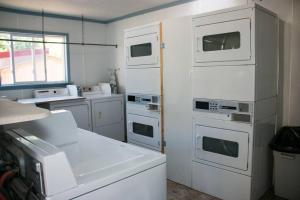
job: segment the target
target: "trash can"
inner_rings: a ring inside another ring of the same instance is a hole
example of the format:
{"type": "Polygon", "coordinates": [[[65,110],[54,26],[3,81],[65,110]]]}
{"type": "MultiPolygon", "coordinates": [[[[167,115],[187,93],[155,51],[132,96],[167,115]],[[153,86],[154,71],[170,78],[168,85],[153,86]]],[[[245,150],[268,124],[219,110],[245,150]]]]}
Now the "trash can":
{"type": "Polygon", "coordinates": [[[273,150],[274,160],[274,171],[275,195],[284,198],[291,200],[300,200],[300,127],[290,127],[286,126],[281,128],[273,138],[270,144],[271,149],[273,150]]]}

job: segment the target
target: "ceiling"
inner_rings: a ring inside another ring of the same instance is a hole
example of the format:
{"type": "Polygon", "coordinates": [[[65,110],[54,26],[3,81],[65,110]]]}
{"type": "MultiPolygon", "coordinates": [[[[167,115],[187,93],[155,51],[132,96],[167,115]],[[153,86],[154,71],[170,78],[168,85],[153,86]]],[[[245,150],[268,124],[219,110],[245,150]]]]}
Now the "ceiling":
{"type": "Polygon", "coordinates": [[[103,21],[110,21],[129,15],[131,15],[156,8],[170,6],[174,4],[178,4],[187,1],[181,0],[0,0],[0,6],[4,7],[29,11],[42,12],[42,9],[46,13],[62,15],[78,17],[84,16],[86,18],[98,20],[103,21]]]}

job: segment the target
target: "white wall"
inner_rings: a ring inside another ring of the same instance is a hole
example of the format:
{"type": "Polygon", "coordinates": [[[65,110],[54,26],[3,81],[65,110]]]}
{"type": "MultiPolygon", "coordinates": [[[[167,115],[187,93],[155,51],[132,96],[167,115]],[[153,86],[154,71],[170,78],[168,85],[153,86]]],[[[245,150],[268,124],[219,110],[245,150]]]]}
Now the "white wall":
{"type": "MultiPolygon", "coordinates": [[[[120,69],[118,76],[120,84],[121,92],[125,91],[124,73],[123,34],[125,29],[137,26],[156,21],[161,21],[167,19],[190,15],[199,14],[205,12],[249,3],[254,1],[250,0],[198,0],[192,2],[164,9],[138,16],[126,19],[109,24],[108,28],[110,33],[108,40],[109,42],[118,44],[119,48],[114,50],[110,59],[111,65],[120,69]]],[[[277,13],[280,19],[280,84],[279,109],[280,117],[279,121],[285,124],[289,124],[289,118],[294,118],[294,114],[293,115],[289,111],[294,109],[289,108],[290,96],[295,95],[299,100],[300,94],[296,95],[296,92],[292,91],[293,95],[291,95],[290,85],[291,77],[291,37],[292,33],[291,29],[293,20],[293,0],[254,0],[256,2],[269,9],[277,13]]],[[[300,72],[294,76],[299,76],[300,72]]],[[[299,48],[299,46],[293,45],[299,48]]],[[[294,81],[292,85],[295,85],[294,81]]],[[[300,117],[298,117],[299,121],[300,117]]]]}
{"type": "MultiPolygon", "coordinates": [[[[70,45],[70,63],[71,79],[75,84],[84,85],[89,85],[96,84],[99,82],[105,82],[109,81],[109,68],[112,68],[109,64],[109,56],[114,47],[85,46],[75,45],[70,45]]],[[[39,16],[35,16],[11,13],[7,12],[0,12],[0,28],[22,29],[29,30],[35,30],[42,31],[42,18],[39,16]]],[[[81,25],[81,21],[70,20],[54,18],[49,18],[45,17],[44,23],[45,31],[54,32],[68,33],[70,42],[81,42],[82,35],[81,34],[82,29],[81,25]]],[[[106,24],[84,22],[85,42],[90,43],[106,43],[108,33],[106,24]]],[[[0,91],[0,96],[7,96],[11,98],[29,98],[32,94],[32,90],[18,90],[0,91]]]]}
{"type": "Polygon", "coordinates": [[[300,1],[298,0],[294,0],[293,11],[293,19],[292,34],[292,38],[291,45],[292,43],[291,54],[292,52],[291,59],[290,81],[289,87],[290,91],[289,106],[289,112],[290,114],[288,119],[288,123],[292,125],[300,125],[300,104],[299,106],[300,98],[300,1]]]}

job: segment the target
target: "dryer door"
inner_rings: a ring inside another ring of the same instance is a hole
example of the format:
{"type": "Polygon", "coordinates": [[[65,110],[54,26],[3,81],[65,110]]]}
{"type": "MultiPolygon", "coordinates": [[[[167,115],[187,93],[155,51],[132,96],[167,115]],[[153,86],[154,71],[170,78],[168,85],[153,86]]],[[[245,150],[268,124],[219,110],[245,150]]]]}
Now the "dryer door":
{"type": "Polygon", "coordinates": [[[251,59],[251,38],[250,23],[250,19],[242,19],[238,20],[215,23],[216,24],[203,25],[194,27],[194,62],[199,63],[215,62],[234,61],[243,61],[251,59]]]}
{"type": "Polygon", "coordinates": [[[159,148],[160,146],[160,137],[159,119],[150,117],[143,116],[131,114],[128,114],[127,117],[128,125],[127,123],[128,134],[128,138],[129,140],[133,140],[139,143],[145,144],[146,145],[150,145],[150,146],[159,148]]]}
{"type": "Polygon", "coordinates": [[[150,67],[147,65],[151,65],[153,67],[159,67],[159,53],[160,49],[159,42],[159,37],[157,33],[153,33],[153,34],[142,35],[128,38],[125,40],[125,46],[126,60],[127,68],[145,68],[150,67]]]}
{"type": "Polygon", "coordinates": [[[195,128],[194,136],[195,154],[196,159],[203,160],[222,165],[234,168],[243,170],[247,170],[248,166],[247,164],[248,162],[249,140],[249,135],[247,132],[243,132],[230,130],[211,127],[202,126],[196,124],[194,128],[195,128]]]}

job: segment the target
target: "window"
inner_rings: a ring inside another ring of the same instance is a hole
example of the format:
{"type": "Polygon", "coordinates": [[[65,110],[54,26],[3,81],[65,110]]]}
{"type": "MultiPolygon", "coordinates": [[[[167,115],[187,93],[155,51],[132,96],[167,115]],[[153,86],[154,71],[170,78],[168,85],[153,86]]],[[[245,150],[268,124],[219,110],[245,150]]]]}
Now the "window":
{"type": "Polygon", "coordinates": [[[44,34],[44,40],[47,42],[54,42],[52,43],[43,43],[43,37],[41,34],[14,32],[4,32],[0,30],[0,39],[9,39],[13,41],[0,41],[0,74],[1,86],[33,85],[37,84],[68,83],[67,52],[67,47],[65,43],[66,41],[66,35],[52,34],[44,34]]]}
{"type": "Polygon", "coordinates": [[[213,35],[204,36],[203,39],[203,51],[215,51],[222,50],[239,49],[240,47],[240,32],[228,32],[230,33],[226,33],[213,35]]]}
{"type": "Polygon", "coordinates": [[[131,48],[131,57],[136,57],[151,56],[152,54],[152,47],[151,43],[143,43],[145,44],[132,45],[131,48]]]}
{"type": "Polygon", "coordinates": [[[134,122],[133,123],[133,132],[137,134],[153,138],[153,127],[149,125],[142,124],[134,122]]]}
{"type": "Polygon", "coordinates": [[[203,139],[203,150],[211,152],[228,156],[232,157],[237,158],[239,153],[239,144],[236,142],[219,139],[215,138],[207,137],[204,136],[203,139]]]}

